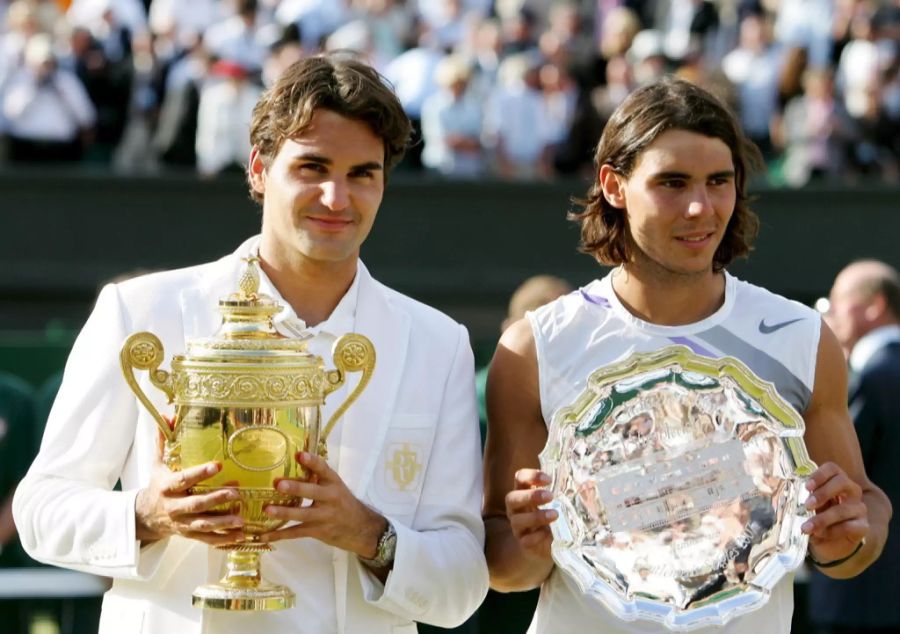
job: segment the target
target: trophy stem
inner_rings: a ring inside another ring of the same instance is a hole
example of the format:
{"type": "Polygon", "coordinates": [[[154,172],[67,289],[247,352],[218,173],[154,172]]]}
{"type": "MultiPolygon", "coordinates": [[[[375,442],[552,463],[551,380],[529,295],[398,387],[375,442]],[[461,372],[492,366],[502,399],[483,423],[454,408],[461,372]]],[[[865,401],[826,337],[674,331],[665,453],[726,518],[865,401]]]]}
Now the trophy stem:
{"type": "Polygon", "coordinates": [[[293,608],[295,594],[285,586],[268,583],[262,579],[260,567],[260,558],[263,553],[272,550],[267,544],[255,543],[248,543],[240,545],[221,547],[228,550],[225,575],[218,583],[202,585],[194,590],[192,604],[197,607],[233,611],[269,611],[293,608]]]}

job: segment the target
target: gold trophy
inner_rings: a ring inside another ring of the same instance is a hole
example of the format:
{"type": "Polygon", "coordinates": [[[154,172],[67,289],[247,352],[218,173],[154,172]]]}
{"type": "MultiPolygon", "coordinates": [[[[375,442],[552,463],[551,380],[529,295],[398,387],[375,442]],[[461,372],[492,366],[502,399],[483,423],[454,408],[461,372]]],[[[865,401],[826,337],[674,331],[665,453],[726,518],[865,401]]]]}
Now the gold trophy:
{"type": "Polygon", "coordinates": [[[305,340],[285,337],[276,331],[272,320],[282,306],[268,296],[258,294],[259,276],[256,258],[249,258],[238,284],[240,291],[218,302],[223,321],[214,337],[189,341],[185,355],[173,356],[170,372],[159,369],[165,355],[160,340],[150,332],[139,332],[126,339],[121,352],[121,362],[126,381],[157,422],[165,439],[163,460],[173,472],[216,460],[223,466],[215,476],[192,488],[191,493],[203,493],[226,487],[237,489],[240,500],[217,507],[216,511],[241,514],[248,541],[219,547],[227,551],[226,573],[218,583],[203,585],[194,590],[193,605],[205,608],[260,611],[286,609],[294,606],[294,594],[289,588],[263,581],[260,570],[260,554],[273,549],[259,540],[259,535],[285,523],[262,512],[266,505],[300,506],[302,499],[280,493],[273,487],[278,480],[286,478],[304,479],[307,474],[294,457],[300,450],[327,456],[327,438],[334,425],[367,385],[375,365],[375,349],[367,337],[348,333],[337,340],[332,349],[335,370],[325,370],[323,360],[307,351],[305,340]],[[362,372],[359,382],[321,430],[321,408],[327,395],[343,384],[347,372],[362,372]],[[169,402],[176,405],[172,424],[155,408],[134,377],[134,370],[149,370],[151,383],[167,395],[169,402]]]}

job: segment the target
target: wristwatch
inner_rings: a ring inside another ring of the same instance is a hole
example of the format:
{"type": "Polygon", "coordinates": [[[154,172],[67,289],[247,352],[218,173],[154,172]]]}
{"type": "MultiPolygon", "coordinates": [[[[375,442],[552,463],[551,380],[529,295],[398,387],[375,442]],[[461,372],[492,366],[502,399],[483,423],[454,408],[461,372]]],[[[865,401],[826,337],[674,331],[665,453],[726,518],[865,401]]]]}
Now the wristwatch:
{"type": "Polygon", "coordinates": [[[387,525],[378,542],[375,556],[371,558],[358,557],[360,561],[367,566],[374,569],[386,568],[393,563],[395,556],[397,536],[395,529],[389,520],[386,520],[387,525]]]}

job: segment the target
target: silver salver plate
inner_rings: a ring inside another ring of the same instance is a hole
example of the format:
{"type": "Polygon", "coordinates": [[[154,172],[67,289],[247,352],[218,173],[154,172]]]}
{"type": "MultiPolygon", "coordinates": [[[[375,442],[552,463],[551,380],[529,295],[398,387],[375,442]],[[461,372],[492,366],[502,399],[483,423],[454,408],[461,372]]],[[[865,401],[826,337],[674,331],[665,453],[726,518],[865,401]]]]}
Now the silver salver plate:
{"type": "Polygon", "coordinates": [[[799,528],[811,516],[803,504],[808,494],[804,479],[816,469],[803,444],[804,422],[797,412],[777,393],[773,385],[755,376],[744,364],[733,358],[709,359],[679,345],[632,357],[592,372],[586,388],[572,404],[557,411],[551,421],[548,442],[540,456],[541,467],[550,477],[554,500],[544,507],[557,509],[559,517],[552,525],[552,559],[588,594],[624,620],[651,619],[676,632],[711,625],[723,625],[736,616],[762,607],[780,578],[803,563],[808,538],[799,528]]]}

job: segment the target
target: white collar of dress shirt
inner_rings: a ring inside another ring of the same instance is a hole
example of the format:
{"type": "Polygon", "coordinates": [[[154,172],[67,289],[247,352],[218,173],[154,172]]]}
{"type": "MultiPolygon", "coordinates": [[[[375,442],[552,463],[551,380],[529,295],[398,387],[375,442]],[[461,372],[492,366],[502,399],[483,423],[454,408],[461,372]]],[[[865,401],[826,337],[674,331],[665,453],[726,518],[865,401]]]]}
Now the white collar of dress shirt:
{"type": "Polygon", "coordinates": [[[895,324],[880,327],[871,331],[861,338],[855,345],[850,355],[849,362],[851,369],[855,372],[860,372],[868,362],[874,354],[887,345],[895,341],[900,341],[900,325],[895,324]]]}
{"type": "MultiPolygon", "coordinates": [[[[276,329],[284,335],[296,337],[313,337],[321,333],[329,334],[336,338],[346,333],[354,331],[358,296],[359,292],[359,267],[349,288],[327,319],[313,327],[307,327],[305,321],[299,317],[260,267],[260,293],[268,295],[282,305],[282,309],[273,319],[276,329]]],[[[258,255],[258,244],[253,246],[251,253],[258,255]]]]}

